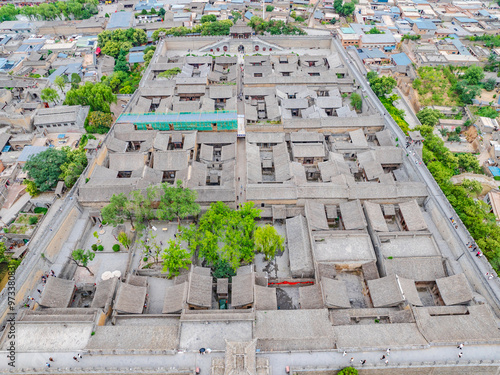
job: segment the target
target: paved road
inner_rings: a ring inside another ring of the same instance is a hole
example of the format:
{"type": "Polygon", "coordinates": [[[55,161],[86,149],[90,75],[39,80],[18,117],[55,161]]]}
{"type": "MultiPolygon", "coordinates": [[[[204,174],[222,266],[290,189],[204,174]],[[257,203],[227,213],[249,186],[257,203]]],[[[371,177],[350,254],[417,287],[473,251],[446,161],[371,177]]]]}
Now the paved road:
{"type": "MultiPolygon", "coordinates": [[[[431,197],[434,198],[444,217],[449,218],[453,217],[458,223],[458,228],[456,231],[457,237],[463,245],[462,250],[471,265],[476,268],[479,275],[485,275],[488,271],[490,274],[493,270],[485,257],[478,258],[472,255],[467,248],[465,244],[473,240],[466,228],[463,224],[421,159],[409,151],[409,158],[412,163],[415,163],[414,169],[421,179],[427,186],[431,197]]],[[[386,123],[396,137],[402,140],[406,138],[405,135],[380,102],[371,89],[368,83],[348,57],[346,52],[337,39],[334,36],[333,41],[340,53],[350,66],[356,79],[360,84],[363,89],[363,93],[369,97],[379,112],[384,114],[386,123]]],[[[483,276],[483,284],[490,293],[491,298],[497,305],[492,307],[498,312],[498,306],[500,306],[500,283],[498,278],[490,280],[483,276]]],[[[453,228],[451,222],[447,223],[453,228]]]]}
{"type": "MultiPolygon", "coordinates": [[[[380,358],[387,353],[383,351],[359,352],[348,352],[344,357],[342,351],[335,351],[279,353],[263,353],[257,355],[269,358],[270,362],[272,375],[284,375],[286,366],[323,368],[344,367],[350,365],[350,358],[354,358],[353,366],[358,368],[380,366],[397,367],[401,366],[416,365],[423,363],[447,363],[450,367],[459,363],[466,365],[469,361],[489,363],[493,360],[499,361],[497,354],[500,350],[500,346],[489,345],[485,346],[464,347],[462,359],[458,357],[459,349],[455,346],[441,346],[428,349],[400,350],[392,350],[388,357],[389,361],[388,366],[380,358]],[[367,361],[363,367],[360,363],[361,359],[367,361]]],[[[224,353],[213,353],[202,356],[195,352],[180,353],[175,355],[131,355],[127,356],[115,355],[90,356],[83,352],[83,359],[76,363],[72,357],[76,355],[76,351],[67,353],[29,353],[18,354],[17,360],[18,368],[43,368],[49,357],[53,357],[54,361],[51,368],[55,372],[58,368],[87,368],[91,367],[106,368],[114,367],[121,368],[139,367],[144,368],[164,367],[187,368],[200,367],[201,374],[209,374],[212,357],[224,356],[224,353]]],[[[0,357],[0,371],[7,368],[7,360],[0,357]]]]}

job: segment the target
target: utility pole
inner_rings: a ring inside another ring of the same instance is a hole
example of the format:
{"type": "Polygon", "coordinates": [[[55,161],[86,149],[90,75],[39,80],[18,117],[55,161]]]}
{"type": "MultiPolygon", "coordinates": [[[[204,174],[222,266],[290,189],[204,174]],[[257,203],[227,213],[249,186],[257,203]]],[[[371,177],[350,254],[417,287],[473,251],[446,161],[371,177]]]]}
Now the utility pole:
{"type": "Polygon", "coordinates": [[[266,1],[262,0],[262,19],[265,20],[265,8],[264,6],[265,2],[266,1]]]}

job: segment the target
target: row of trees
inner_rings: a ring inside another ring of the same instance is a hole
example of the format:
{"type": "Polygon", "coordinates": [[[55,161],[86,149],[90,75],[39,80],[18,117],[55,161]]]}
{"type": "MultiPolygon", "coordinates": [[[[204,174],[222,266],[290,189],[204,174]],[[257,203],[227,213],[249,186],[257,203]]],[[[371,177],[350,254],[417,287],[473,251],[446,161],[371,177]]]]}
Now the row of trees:
{"type": "Polygon", "coordinates": [[[272,35],[306,35],[306,33],[301,29],[295,26],[289,25],[282,21],[278,21],[274,20],[266,21],[261,18],[257,16],[253,16],[248,24],[248,26],[252,27],[257,34],[263,34],[267,32],[272,35]]]}
{"type": "Polygon", "coordinates": [[[161,28],[152,33],[152,37],[154,41],[159,40],[159,33],[165,33],[165,35],[180,36],[184,36],[190,34],[213,35],[211,36],[222,35],[229,35],[230,28],[233,24],[233,22],[229,20],[224,20],[211,22],[211,18],[206,18],[205,22],[191,28],[183,27],[185,26],[176,27],[168,29],[161,28]]]}
{"type": "Polygon", "coordinates": [[[455,155],[448,150],[441,139],[433,133],[433,127],[424,125],[417,128],[425,138],[423,153],[423,160],[455,210],[495,270],[499,273],[500,267],[500,228],[496,223],[496,219],[489,206],[481,200],[475,198],[482,189],[475,181],[465,181],[460,185],[453,185],[450,181],[451,176],[467,171],[481,172],[480,166],[475,156],[462,154],[455,155]]]}
{"type": "Polygon", "coordinates": [[[96,138],[92,136],[84,136],[81,141],[78,149],[73,150],[69,147],[64,147],[60,150],[51,148],[29,158],[23,169],[28,173],[28,179],[24,182],[27,186],[27,192],[34,196],[40,193],[54,188],[59,180],[63,180],[69,189],[73,186],[87,165],[86,153],[84,148],[89,138],[96,138]]]}
{"type": "Polygon", "coordinates": [[[98,43],[102,53],[116,58],[121,50],[128,52],[133,46],[139,46],[147,43],[147,35],[144,30],[140,29],[129,28],[128,30],[119,29],[111,31],[105,30],[98,35],[98,43]]]}
{"type": "Polygon", "coordinates": [[[90,111],[100,111],[106,113],[110,113],[110,103],[116,103],[117,99],[109,86],[99,82],[97,83],[85,82],[85,84],[77,87],[79,88],[72,89],[67,92],[64,104],[67,105],[79,105],[90,106],[90,111]]]}
{"type": "Polygon", "coordinates": [[[353,2],[343,3],[343,0],[335,0],[333,6],[335,11],[340,15],[345,17],[350,16],[354,13],[355,7],[355,3],[353,2]]]}
{"type": "Polygon", "coordinates": [[[25,6],[21,8],[17,8],[18,13],[24,15],[33,20],[38,20],[73,19],[80,20],[87,19],[98,13],[98,0],[71,0],[67,1],[58,1],[54,3],[43,3],[39,5],[31,6],[25,6]]]}

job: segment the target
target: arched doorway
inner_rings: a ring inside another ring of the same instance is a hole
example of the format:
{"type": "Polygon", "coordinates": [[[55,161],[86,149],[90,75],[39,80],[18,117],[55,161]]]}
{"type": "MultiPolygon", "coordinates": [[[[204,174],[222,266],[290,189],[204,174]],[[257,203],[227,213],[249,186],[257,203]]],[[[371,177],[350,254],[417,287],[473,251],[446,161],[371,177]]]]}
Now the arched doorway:
{"type": "Polygon", "coordinates": [[[238,48],[238,52],[243,53],[244,53],[244,46],[242,45],[241,44],[238,48]]]}

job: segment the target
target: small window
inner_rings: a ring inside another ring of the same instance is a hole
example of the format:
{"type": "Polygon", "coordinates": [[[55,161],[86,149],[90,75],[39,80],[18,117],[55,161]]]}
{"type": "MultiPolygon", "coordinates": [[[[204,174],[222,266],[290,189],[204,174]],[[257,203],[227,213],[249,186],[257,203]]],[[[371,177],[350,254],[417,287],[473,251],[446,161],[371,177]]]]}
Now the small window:
{"type": "Polygon", "coordinates": [[[262,73],[254,73],[254,77],[263,77],[262,73]]]}
{"type": "Polygon", "coordinates": [[[320,76],[320,73],[316,72],[312,72],[314,73],[309,73],[310,76],[320,76]]]}
{"type": "Polygon", "coordinates": [[[290,72],[282,72],[282,76],[290,76],[290,72]]]}

